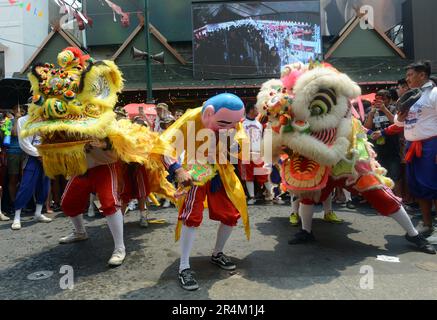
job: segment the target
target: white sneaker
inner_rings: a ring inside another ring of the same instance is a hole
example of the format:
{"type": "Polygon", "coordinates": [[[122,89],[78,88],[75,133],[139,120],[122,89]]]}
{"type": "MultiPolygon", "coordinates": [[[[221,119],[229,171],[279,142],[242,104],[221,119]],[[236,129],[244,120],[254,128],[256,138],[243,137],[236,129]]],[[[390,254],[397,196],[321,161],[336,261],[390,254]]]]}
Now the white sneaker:
{"type": "Polygon", "coordinates": [[[6,216],[6,215],[1,212],[0,213],[0,221],[10,221],[10,218],[6,216]]]}
{"type": "Polygon", "coordinates": [[[69,235],[61,238],[59,240],[60,245],[61,244],[68,244],[76,242],[83,241],[88,239],[87,233],[86,232],[82,233],[74,232],[69,235]]]}
{"type": "Polygon", "coordinates": [[[249,198],[247,202],[248,205],[254,205],[256,203],[256,199],[254,198],[249,198]]]}
{"type": "Polygon", "coordinates": [[[38,222],[45,223],[49,223],[53,221],[51,218],[49,218],[42,214],[43,215],[37,216],[39,217],[34,217],[34,220],[38,222]]]}
{"type": "Polygon", "coordinates": [[[164,208],[169,208],[171,205],[170,201],[167,199],[166,199],[162,206],[164,208]]]}
{"type": "Polygon", "coordinates": [[[274,198],[273,201],[274,204],[280,205],[284,205],[285,203],[285,201],[280,198],[274,198]]]}
{"type": "Polygon", "coordinates": [[[21,228],[21,222],[19,221],[14,221],[12,225],[11,224],[11,229],[14,230],[20,230],[21,228]]]}
{"type": "Polygon", "coordinates": [[[120,266],[123,262],[125,258],[126,254],[125,249],[122,249],[121,248],[114,250],[114,251],[108,263],[111,266],[120,266]]]}
{"type": "Polygon", "coordinates": [[[268,202],[272,202],[274,199],[273,195],[268,195],[266,196],[265,197],[265,201],[268,202]]]}
{"type": "Polygon", "coordinates": [[[128,206],[129,211],[133,211],[137,208],[136,207],[134,200],[131,200],[128,205],[127,208],[128,206]]]}
{"type": "Polygon", "coordinates": [[[274,199],[274,192],[273,194],[272,190],[268,190],[266,189],[264,193],[264,197],[265,201],[270,202],[272,202],[274,199]]]}

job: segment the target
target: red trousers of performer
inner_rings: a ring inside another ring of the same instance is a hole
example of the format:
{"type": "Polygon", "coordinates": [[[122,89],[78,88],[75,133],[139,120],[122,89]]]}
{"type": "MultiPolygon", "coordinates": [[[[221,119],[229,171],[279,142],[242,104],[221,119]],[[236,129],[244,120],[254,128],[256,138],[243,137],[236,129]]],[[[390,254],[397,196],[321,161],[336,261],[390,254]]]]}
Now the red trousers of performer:
{"type": "MultiPolygon", "coordinates": [[[[380,189],[375,189],[362,192],[358,192],[354,187],[354,185],[346,187],[345,183],[346,179],[335,180],[330,177],[328,181],[327,185],[323,190],[320,199],[320,203],[326,200],[336,187],[344,188],[353,194],[359,193],[378,213],[384,216],[389,216],[397,212],[401,208],[402,204],[401,199],[395,196],[391,189],[385,186],[380,189]]],[[[309,205],[316,203],[313,200],[307,199],[302,199],[301,203],[309,205]]]]}
{"type": "Polygon", "coordinates": [[[148,181],[146,178],[147,174],[144,166],[139,164],[128,164],[124,163],[122,166],[122,186],[120,196],[123,203],[127,203],[133,199],[144,199],[150,194],[149,190],[148,181]]]}
{"type": "Polygon", "coordinates": [[[252,182],[256,181],[259,185],[262,185],[268,181],[268,175],[263,175],[255,174],[255,170],[258,168],[263,168],[264,164],[264,162],[258,163],[258,164],[252,161],[249,161],[251,162],[246,164],[241,162],[240,161],[239,166],[241,179],[244,181],[252,182]]]}
{"type": "Polygon", "coordinates": [[[98,196],[104,216],[114,215],[120,206],[118,191],[119,186],[118,182],[119,166],[116,162],[112,164],[102,165],[89,169],[86,174],[73,177],[68,183],[62,197],[61,204],[62,210],[67,216],[74,217],[83,213],[88,209],[89,203],[89,195],[95,192],[98,196]]]}
{"type": "Polygon", "coordinates": [[[209,182],[203,186],[193,186],[188,193],[181,209],[179,212],[179,220],[182,220],[185,225],[189,227],[199,227],[203,218],[205,196],[207,200],[209,212],[209,218],[212,220],[219,221],[224,224],[230,226],[236,226],[237,222],[240,217],[239,213],[226,194],[226,192],[223,186],[216,192],[210,192],[210,182],[209,182]]]}

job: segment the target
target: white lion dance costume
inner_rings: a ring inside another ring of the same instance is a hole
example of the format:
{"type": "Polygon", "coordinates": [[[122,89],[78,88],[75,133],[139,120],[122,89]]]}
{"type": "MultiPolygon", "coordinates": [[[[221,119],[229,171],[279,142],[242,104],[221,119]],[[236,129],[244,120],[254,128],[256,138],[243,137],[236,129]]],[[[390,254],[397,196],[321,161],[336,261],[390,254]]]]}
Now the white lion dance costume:
{"type": "Polygon", "coordinates": [[[113,108],[117,101],[117,94],[122,90],[123,82],[120,71],[112,61],[94,61],[88,56],[84,56],[77,48],[67,48],[57,55],[60,68],[56,68],[51,64],[40,64],[33,67],[29,76],[33,93],[33,101],[29,109],[29,120],[24,126],[22,136],[39,135],[43,143],[37,148],[41,156],[45,173],[52,178],[58,175],[63,175],[70,179],[62,198],[62,208],[64,213],[71,218],[75,229],[73,234],[60,239],[60,243],[70,243],[88,239],[83,223],[82,214],[87,211],[90,193],[97,193],[115,243],[115,250],[108,264],[115,266],[120,265],[125,257],[125,251],[123,235],[123,218],[119,205],[119,192],[123,184],[120,178],[120,162],[142,164],[147,168],[150,191],[170,197],[174,191],[171,184],[165,179],[167,173],[161,157],[171,150],[156,134],[141,126],[132,124],[129,120],[116,120],[113,108]]]}
{"type": "Polygon", "coordinates": [[[351,116],[351,107],[350,100],[359,96],[361,92],[360,87],[346,75],[339,72],[328,64],[313,64],[309,66],[297,64],[285,67],[281,79],[266,81],[258,95],[257,107],[261,113],[269,118],[269,124],[273,131],[273,155],[277,160],[282,152],[288,153],[288,159],[282,163],[282,184],[294,194],[299,195],[301,201],[299,211],[302,221],[302,228],[289,243],[294,244],[306,243],[314,240],[312,229],[313,205],[322,202],[331,194],[335,187],[342,187],[353,193],[359,193],[382,215],[394,218],[407,232],[406,239],[417,245],[422,251],[435,254],[434,248],[415,229],[401,203],[401,199],[397,198],[390,189],[393,185],[392,181],[384,176],[386,171],[375,159],[375,154],[359,121],[351,116]]]}

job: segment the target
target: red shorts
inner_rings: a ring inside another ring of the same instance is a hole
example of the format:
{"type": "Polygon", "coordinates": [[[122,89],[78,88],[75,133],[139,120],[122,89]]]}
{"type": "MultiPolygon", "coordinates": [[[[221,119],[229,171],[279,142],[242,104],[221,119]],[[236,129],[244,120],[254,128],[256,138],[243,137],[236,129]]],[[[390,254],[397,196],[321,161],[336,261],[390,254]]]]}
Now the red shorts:
{"type": "Polygon", "coordinates": [[[150,189],[148,185],[148,181],[146,178],[147,173],[145,167],[141,165],[137,164],[122,164],[122,186],[120,194],[120,199],[121,197],[123,203],[127,203],[133,199],[145,199],[149,194],[148,190],[150,189]]]}
{"type": "Polygon", "coordinates": [[[264,162],[257,164],[252,161],[249,162],[251,163],[245,164],[240,162],[240,175],[242,180],[251,182],[255,181],[259,184],[262,185],[268,181],[268,175],[265,174],[261,175],[256,173],[256,169],[259,168],[263,168],[264,164],[264,162]]]}
{"type": "MultiPolygon", "coordinates": [[[[359,193],[378,213],[384,216],[388,216],[395,213],[399,210],[402,205],[402,200],[394,195],[391,189],[385,187],[380,189],[375,189],[362,192],[359,193]]],[[[358,192],[353,187],[353,185],[348,187],[345,186],[345,179],[335,180],[330,177],[328,181],[327,185],[322,191],[320,202],[324,202],[337,186],[345,189],[352,193],[356,194],[358,192]]],[[[309,205],[314,204],[314,201],[307,199],[302,199],[301,203],[309,205]]]]}
{"type": "Polygon", "coordinates": [[[74,217],[84,213],[87,209],[89,205],[89,197],[90,193],[95,193],[98,195],[101,205],[101,209],[104,215],[107,216],[114,214],[120,206],[118,191],[118,182],[119,166],[116,162],[112,164],[98,166],[88,170],[86,174],[74,177],[68,182],[61,200],[61,206],[63,211],[67,216],[74,217]]]}
{"type": "Polygon", "coordinates": [[[219,221],[228,226],[236,226],[237,222],[240,217],[239,213],[226,194],[224,187],[222,187],[215,193],[210,192],[210,181],[205,186],[193,186],[188,193],[181,209],[180,210],[178,219],[183,221],[184,224],[189,227],[196,227],[200,226],[203,216],[204,202],[206,196],[207,200],[209,212],[209,218],[212,220],[219,221]]]}

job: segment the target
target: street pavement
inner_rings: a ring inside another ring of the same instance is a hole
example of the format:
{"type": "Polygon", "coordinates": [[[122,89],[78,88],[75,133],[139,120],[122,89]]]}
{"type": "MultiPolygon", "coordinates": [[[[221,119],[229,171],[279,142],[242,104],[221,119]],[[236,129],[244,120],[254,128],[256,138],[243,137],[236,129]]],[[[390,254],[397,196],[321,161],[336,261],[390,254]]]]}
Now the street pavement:
{"type": "Polygon", "coordinates": [[[249,210],[252,238],[247,242],[241,224],[236,228],[226,246],[225,251],[237,264],[237,270],[233,272],[224,271],[209,262],[211,251],[215,243],[217,223],[209,220],[205,210],[204,222],[197,232],[190,265],[196,273],[201,289],[194,292],[185,291],[178,286],[177,276],[179,257],[179,246],[174,240],[174,232],[177,216],[175,208],[153,210],[151,217],[164,218],[167,222],[163,224],[154,224],[145,229],[138,226],[139,215],[137,211],[130,212],[125,220],[125,233],[127,256],[123,265],[117,268],[107,268],[107,262],[113,250],[112,239],[104,218],[85,218],[90,240],[68,245],[58,245],[58,239],[71,232],[72,228],[67,218],[60,213],[51,215],[55,219],[51,224],[34,223],[28,215],[20,231],[11,231],[9,222],[0,222],[0,299],[179,299],[272,299],[276,300],[301,299],[437,299],[437,256],[418,252],[404,238],[404,232],[392,219],[376,216],[373,210],[363,207],[353,210],[337,207],[336,212],[345,222],[341,225],[328,224],[322,220],[321,207],[317,208],[314,224],[315,243],[303,246],[290,246],[287,242],[298,229],[290,226],[288,220],[289,206],[251,206],[249,210]],[[74,285],[72,289],[65,288],[65,277],[63,266],[72,266],[74,285]],[[375,260],[378,255],[397,257],[400,263],[375,260]],[[29,280],[27,276],[39,272],[40,280],[29,280]],[[45,279],[43,271],[50,271],[45,279]]]}

